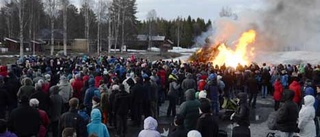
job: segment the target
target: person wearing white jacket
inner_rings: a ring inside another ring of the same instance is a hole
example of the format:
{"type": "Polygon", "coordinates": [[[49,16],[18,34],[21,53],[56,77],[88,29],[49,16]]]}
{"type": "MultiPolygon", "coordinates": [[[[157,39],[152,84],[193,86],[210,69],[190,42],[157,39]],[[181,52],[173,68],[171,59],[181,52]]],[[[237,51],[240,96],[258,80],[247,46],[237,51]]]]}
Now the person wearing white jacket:
{"type": "Polygon", "coordinates": [[[157,120],[156,120],[153,118],[149,116],[150,117],[147,117],[144,121],[144,130],[140,131],[139,135],[137,136],[140,137],[161,137],[160,133],[157,130],[158,123],[157,120]]]}
{"type": "Polygon", "coordinates": [[[299,113],[298,124],[298,128],[300,129],[299,136],[302,137],[316,137],[316,129],[314,121],[315,115],[315,111],[314,107],[315,99],[312,95],[308,95],[304,97],[304,104],[302,107],[302,108],[299,113]]]}

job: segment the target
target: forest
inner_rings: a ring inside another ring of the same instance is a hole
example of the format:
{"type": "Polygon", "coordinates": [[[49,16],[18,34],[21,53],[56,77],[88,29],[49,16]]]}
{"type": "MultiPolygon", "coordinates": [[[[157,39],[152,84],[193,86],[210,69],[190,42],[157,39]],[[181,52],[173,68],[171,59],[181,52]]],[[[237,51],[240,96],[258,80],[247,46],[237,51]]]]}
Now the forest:
{"type": "Polygon", "coordinates": [[[42,39],[46,38],[51,40],[46,44],[53,46],[55,44],[55,39],[61,39],[63,45],[67,45],[68,40],[76,39],[88,39],[88,45],[92,46],[96,46],[101,50],[102,41],[107,41],[107,45],[111,45],[106,49],[110,49],[112,44],[117,46],[126,45],[129,47],[133,47],[136,45],[128,45],[130,41],[134,41],[137,39],[137,35],[158,36],[164,36],[178,46],[189,48],[193,45],[195,37],[206,31],[212,23],[210,20],[206,21],[200,18],[193,18],[189,15],[187,18],[177,17],[176,19],[168,20],[157,16],[157,12],[154,10],[150,10],[146,16],[146,20],[138,20],[136,16],[137,10],[136,0],[111,0],[113,1],[98,0],[94,1],[86,0],[81,0],[81,6],[77,6],[68,0],[4,0],[4,6],[1,7],[0,12],[0,42],[3,42],[6,37],[20,40],[21,41],[26,41],[42,39]],[[60,38],[55,34],[61,34],[60,38]]]}

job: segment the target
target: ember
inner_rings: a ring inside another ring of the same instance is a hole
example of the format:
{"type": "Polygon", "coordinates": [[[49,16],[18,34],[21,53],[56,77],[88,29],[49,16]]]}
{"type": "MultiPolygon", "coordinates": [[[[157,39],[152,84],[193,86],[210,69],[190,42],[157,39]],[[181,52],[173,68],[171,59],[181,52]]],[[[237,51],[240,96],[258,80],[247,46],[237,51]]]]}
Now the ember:
{"type": "Polygon", "coordinates": [[[237,65],[239,64],[243,65],[247,65],[251,63],[251,62],[250,58],[254,56],[254,48],[252,47],[247,47],[254,42],[256,37],[256,33],[253,29],[243,33],[237,42],[237,43],[234,47],[234,48],[229,47],[224,43],[209,46],[205,46],[196,52],[190,57],[190,61],[204,62],[205,63],[211,62],[215,65],[217,65],[222,66],[224,63],[227,67],[228,66],[236,68],[237,65]]]}

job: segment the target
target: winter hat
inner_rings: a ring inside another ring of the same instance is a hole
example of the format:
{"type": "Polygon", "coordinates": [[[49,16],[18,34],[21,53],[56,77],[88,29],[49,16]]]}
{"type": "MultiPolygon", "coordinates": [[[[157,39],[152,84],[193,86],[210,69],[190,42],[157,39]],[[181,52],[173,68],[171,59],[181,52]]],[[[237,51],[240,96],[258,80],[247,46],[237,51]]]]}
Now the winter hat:
{"type": "Polygon", "coordinates": [[[52,80],[51,79],[51,75],[49,74],[45,74],[45,79],[48,81],[52,80]]]}
{"type": "Polygon", "coordinates": [[[120,89],[119,85],[113,85],[111,89],[114,90],[119,90],[120,89]]]}
{"type": "Polygon", "coordinates": [[[221,80],[222,78],[221,74],[220,76],[219,74],[217,77],[217,80],[221,80]]]}
{"type": "Polygon", "coordinates": [[[150,76],[150,80],[156,82],[157,80],[155,76],[150,76]]]}
{"type": "Polygon", "coordinates": [[[95,95],[92,99],[94,102],[99,103],[100,103],[100,98],[96,96],[95,95]]]}
{"type": "Polygon", "coordinates": [[[176,68],[174,70],[173,68],[172,74],[176,75],[178,72],[176,68]]]}
{"type": "Polygon", "coordinates": [[[209,75],[208,80],[210,81],[215,79],[216,77],[216,75],[212,73],[212,74],[209,75]]]}
{"type": "Polygon", "coordinates": [[[199,99],[202,98],[206,98],[207,96],[207,94],[205,90],[201,90],[203,91],[200,91],[199,95],[199,99]]]}
{"type": "Polygon", "coordinates": [[[145,73],[143,73],[142,76],[142,78],[145,78],[150,77],[145,73]]]}
{"type": "Polygon", "coordinates": [[[202,137],[200,132],[196,130],[192,130],[188,132],[187,137],[202,137]]]}
{"type": "Polygon", "coordinates": [[[67,81],[67,79],[63,74],[60,78],[61,81],[67,81]]]}
{"type": "Polygon", "coordinates": [[[39,102],[36,98],[32,98],[31,100],[30,98],[29,105],[32,107],[38,107],[39,106],[39,102]]]}

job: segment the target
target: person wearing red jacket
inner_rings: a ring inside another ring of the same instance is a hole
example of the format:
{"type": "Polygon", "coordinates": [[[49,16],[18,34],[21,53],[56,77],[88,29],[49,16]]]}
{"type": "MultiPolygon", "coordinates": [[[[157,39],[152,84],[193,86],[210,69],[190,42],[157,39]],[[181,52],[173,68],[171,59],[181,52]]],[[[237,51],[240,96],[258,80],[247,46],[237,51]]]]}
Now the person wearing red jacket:
{"type": "Polygon", "coordinates": [[[289,89],[294,91],[295,95],[294,94],[293,102],[294,102],[299,106],[300,106],[301,100],[301,85],[298,83],[296,78],[292,80],[294,81],[289,85],[289,89]]]}
{"type": "Polygon", "coordinates": [[[280,78],[277,78],[273,86],[274,86],[274,93],[273,95],[275,103],[274,108],[275,112],[276,111],[278,110],[280,106],[280,102],[282,97],[283,89],[283,87],[281,83],[280,78]]]}
{"type": "Polygon", "coordinates": [[[75,76],[75,80],[71,85],[73,89],[74,93],[73,91],[73,97],[75,97],[79,99],[79,100],[83,100],[83,98],[81,92],[84,85],[84,83],[81,79],[80,74],[76,74],[75,76]]]}

